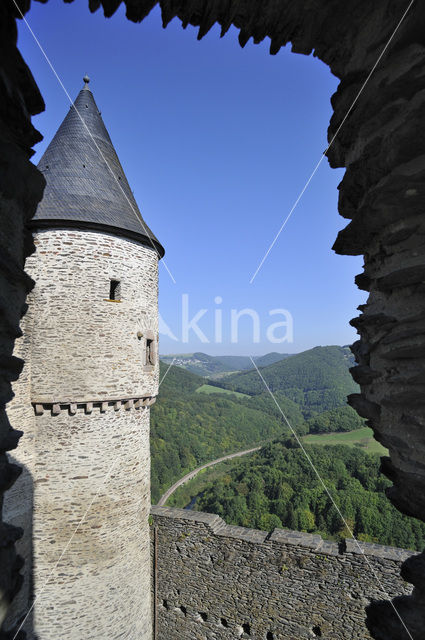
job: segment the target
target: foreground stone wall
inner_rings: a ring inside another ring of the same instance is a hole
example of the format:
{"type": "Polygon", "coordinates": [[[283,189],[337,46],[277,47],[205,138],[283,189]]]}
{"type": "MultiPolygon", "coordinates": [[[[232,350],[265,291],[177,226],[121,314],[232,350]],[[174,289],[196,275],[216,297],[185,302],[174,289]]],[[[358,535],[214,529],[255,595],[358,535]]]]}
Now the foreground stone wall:
{"type": "MultiPolygon", "coordinates": [[[[11,382],[17,379],[23,364],[21,360],[12,355],[15,340],[20,334],[20,320],[26,309],[25,299],[34,284],[24,271],[25,258],[34,250],[31,235],[25,226],[34,214],[38,203],[41,199],[45,182],[42,176],[30,161],[32,146],[42,138],[31,124],[31,115],[44,110],[44,103],[32,75],[17,49],[16,10],[11,2],[0,2],[0,237],[0,627],[7,612],[7,607],[21,585],[22,578],[18,573],[23,561],[16,556],[14,544],[22,532],[2,519],[3,492],[10,488],[22,470],[9,459],[6,453],[17,446],[23,425],[18,420],[11,425],[4,406],[12,397],[11,382]]],[[[0,639],[8,636],[0,629],[0,639]]]]}
{"type": "MultiPolygon", "coordinates": [[[[34,442],[35,436],[34,409],[31,403],[31,338],[26,333],[16,340],[13,355],[23,361],[24,365],[18,380],[13,383],[14,397],[8,406],[8,415],[12,424],[21,426],[23,431],[17,451],[9,452],[9,459],[22,470],[16,481],[5,495],[3,512],[7,522],[20,529],[22,534],[16,545],[17,551],[25,563],[21,571],[22,579],[22,585],[11,606],[4,622],[4,627],[11,630],[19,619],[29,611],[32,590],[33,518],[34,468],[34,442]]],[[[22,323],[22,327],[32,326],[34,309],[30,303],[22,323]]],[[[32,630],[32,611],[25,624],[25,629],[32,630]]],[[[31,302],[32,291],[26,301],[31,302]]]]}
{"type": "Polygon", "coordinates": [[[271,533],[226,525],[218,515],[154,506],[151,510],[152,519],[151,534],[152,546],[154,609],[156,621],[156,640],[222,640],[239,637],[260,640],[297,640],[321,637],[330,640],[364,640],[371,637],[365,625],[365,605],[373,598],[380,599],[411,591],[410,587],[399,576],[400,564],[415,553],[384,546],[361,543],[361,550],[353,540],[347,540],[343,549],[336,543],[324,541],[320,536],[285,530],[275,530],[271,533]]]}

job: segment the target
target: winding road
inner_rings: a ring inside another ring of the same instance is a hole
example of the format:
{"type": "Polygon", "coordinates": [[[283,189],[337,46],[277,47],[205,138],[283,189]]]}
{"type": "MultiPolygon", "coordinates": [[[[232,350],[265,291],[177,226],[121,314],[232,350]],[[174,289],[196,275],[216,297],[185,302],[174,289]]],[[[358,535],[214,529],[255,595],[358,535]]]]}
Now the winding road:
{"type": "Polygon", "coordinates": [[[190,472],[184,476],[169,488],[161,497],[156,506],[164,506],[169,497],[172,495],[177,488],[196,476],[200,471],[204,469],[215,465],[226,460],[245,455],[259,450],[262,446],[257,446],[257,447],[227,455],[212,461],[201,466],[190,472]]]}

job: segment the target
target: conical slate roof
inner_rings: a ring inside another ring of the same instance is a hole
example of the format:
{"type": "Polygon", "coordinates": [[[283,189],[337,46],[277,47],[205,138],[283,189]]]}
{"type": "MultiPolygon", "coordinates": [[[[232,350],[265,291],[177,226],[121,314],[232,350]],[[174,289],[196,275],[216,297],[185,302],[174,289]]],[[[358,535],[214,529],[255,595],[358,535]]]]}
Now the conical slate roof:
{"type": "Polygon", "coordinates": [[[43,198],[38,207],[32,226],[47,228],[62,226],[70,226],[80,228],[98,229],[137,240],[156,249],[161,258],[164,253],[164,249],[144,221],[142,217],[91,91],[88,87],[89,78],[84,77],[85,85],[79,94],[38,164],[38,168],[43,174],[47,182],[43,198]]]}

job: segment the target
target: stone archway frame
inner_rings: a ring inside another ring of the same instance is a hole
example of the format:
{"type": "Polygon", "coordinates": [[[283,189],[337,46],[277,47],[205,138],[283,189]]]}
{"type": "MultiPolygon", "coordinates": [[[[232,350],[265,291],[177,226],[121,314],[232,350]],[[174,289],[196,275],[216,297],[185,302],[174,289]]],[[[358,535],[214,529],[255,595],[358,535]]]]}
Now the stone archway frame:
{"type": "MultiPolygon", "coordinates": [[[[423,131],[425,56],[423,41],[425,14],[415,0],[395,37],[327,154],[331,167],[347,167],[339,188],[339,213],[351,221],[339,234],[333,248],[338,253],[365,256],[364,271],[356,277],[357,286],[369,292],[368,304],[360,306],[360,316],[351,321],[361,337],[353,346],[357,364],[352,373],[362,392],[349,397],[349,403],[363,416],[367,418],[377,440],[389,449],[389,457],[383,460],[383,471],[394,483],[387,495],[400,511],[425,521],[425,366],[425,307],[424,296],[425,264],[424,221],[425,135],[423,131]]],[[[287,0],[160,0],[164,27],[176,16],[185,28],[188,24],[199,27],[198,39],[202,38],[216,22],[221,25],[221,36],[233,25],[240,30],[239,41],[243,47],[252,36],[255,44],[269,36],[271,55],[290,42],[295,53],[313,54],[320,58],[341,81],[332,101],[333,111],[327,138],[332,139],[355,97],[409,3],[405,0],[383,0],[378,4],[363,0],[307,0],[301,3],[287,0]]],[[[12,164],[19,168],[12,193],[21,214],[14,227],[31,217],[41,196],[42,181],[29,166],[31,147],[37,140],[37,132],[31,127],[29,115],[39,112],[44,105],[29,71],[16,49],[16,36],[12,23],[17,14],[13,7],[2,7],[2,18],[9,31],[2,48],[11,54],[11,64],[3,64],[10,86],[6,122],[12,135],[12,164]],[[25,202],[19,190],[25,182],[25,202]]],[[[401,575],[415,585],[414,596],[398,601],[398,607],[415,638],[425,626],[417,605],[425,590],[423,575],[424,557],[422,553],[404,565],[401,575]]],[[[397,622],[382,604],[369,609],[369,624],[376,638],[400,637],[397,622]]],[[[157,3],[153,0],[125,0],[127,17],[136,22],[143,20],[157,3]]],[[[112,16],[122,0],[89,0],[89,8],[93,12],[102,6],[106,17],[112,16]]],[[[19,263],[32,249],[28,239],[25,246],[15,247],[19,263]]],[[[15,373],[12,361],[6,361],[6,388],[15,373]]],[[[30,285],[23,281],[20,286],[22,300],[30,285]]],[[[22,12],[29,10],[30,0],[20,0],[22,12]]],[[[1,139],[8,141],[8,127],[1,139]]],[[[14,276],[6,274],[9,283],[14,276]]]]}

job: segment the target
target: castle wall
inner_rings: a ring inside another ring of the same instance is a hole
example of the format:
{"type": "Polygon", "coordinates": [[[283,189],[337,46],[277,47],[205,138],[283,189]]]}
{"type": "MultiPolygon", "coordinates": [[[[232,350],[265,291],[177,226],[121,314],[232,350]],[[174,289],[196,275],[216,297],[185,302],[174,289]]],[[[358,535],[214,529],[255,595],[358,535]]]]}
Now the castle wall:
{"type": "Polygon", "coordinates": [[[156,640],[224,640],[239,638],[262,640],[299,640],[320,637],[330,640],[371,639],[365,625],[365,606],[373,599],[393,597],[397,594],[410,593],[411,589],[399,576],[400,564],[415,553],[384,546],[361,543],[361,550],[353,540],[346,540],[346,548],[342,549],[337,543],[325,541],[318,535],[276,529],[271,535],[266,532],[226,525],[218,515],[154,506],[151,510],[153,521],[151,528],[154,606],[156,610],[156,640]]]}
{"type": "Polygon", "coordinates": [[[25,584],[10,610],[8,626],[12,627],[30,608],[33,594],[36,600],[24,627],[30,637],[40,640],[118,638],[150,640],[151,634],[149,571],[150,563],[148,520],[150,505],[149,408],[157,392],[159,365],[145,365],[146,336],[151,336],[157,345],[157,255],[153,250],[130,240],[99,232],[59,229],[39,232],[34,236],[38,252],[27,261],[27,269],[36,282],[23,325],[24,336],[17,342],[15,353],[27,361],[21,376],[14,386],[15,396],[8,409],[11,422],[23,427],[24,435],[15,459],[23,466],[23,473],[7,496],[4,509],[8,521],[24,528],[25,534],[18,549],[25,560],[25,584]],[[121,301],[109,302],[110,278],[121,281],[121,301]]]}

